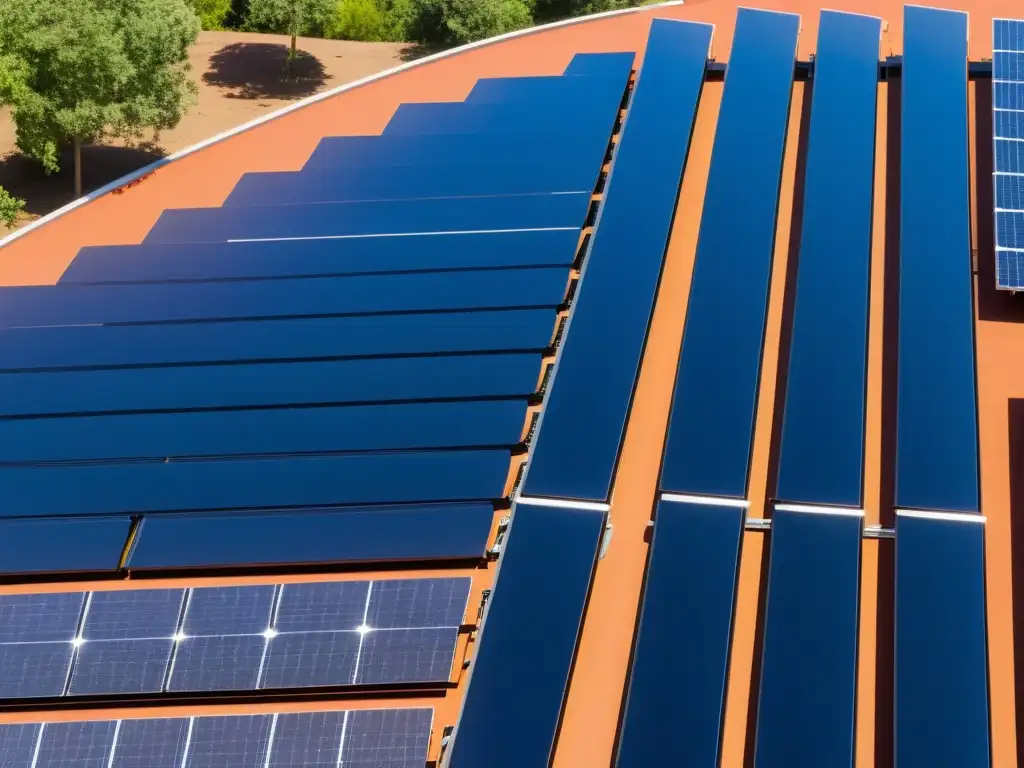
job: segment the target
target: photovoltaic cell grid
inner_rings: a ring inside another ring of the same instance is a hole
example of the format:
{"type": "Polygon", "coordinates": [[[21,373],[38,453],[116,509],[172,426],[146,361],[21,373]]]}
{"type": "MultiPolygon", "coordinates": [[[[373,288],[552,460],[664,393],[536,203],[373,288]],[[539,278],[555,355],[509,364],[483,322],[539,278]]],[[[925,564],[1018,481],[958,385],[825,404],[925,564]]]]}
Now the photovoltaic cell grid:
{"type": "Polygon", "coordinates": [[[992,82],[993,116],[995,221],[997,270],[997,288],[1016,290],[1024,288],[1024,20],[995,19],[993,23],[993,78],[992,82]]]}
{"type": "Polygon", "coordinates": [[[449,679],[459,630],[464,620],[471,582],[469,578],[300,583],[296,584],[0,596],[0,699],[175,692],[203,692],[412,683],[443,683],[449,679]]]}
{"type": "Polygon", "coordinates": [[[421,768],[427,760],[433,716],[432,709],[391,709],[145,719],[0,725],[0,764],[6,768],[298,768],[421,768]]]}

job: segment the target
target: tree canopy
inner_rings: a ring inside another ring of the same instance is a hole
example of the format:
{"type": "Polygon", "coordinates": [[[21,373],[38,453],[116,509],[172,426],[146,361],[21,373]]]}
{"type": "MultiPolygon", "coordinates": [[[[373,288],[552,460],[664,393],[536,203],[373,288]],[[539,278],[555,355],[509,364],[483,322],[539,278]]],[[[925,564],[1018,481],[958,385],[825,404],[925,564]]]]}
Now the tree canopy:
{"type": "MultiPolygon", "coordinates": [[[[19,0],[0,3],[0,104],[11,105],[19,150],[40,161],[49,173],[57,170],[61,147],[72,144],[77,147],[108,135],[142,139],[146,129],[162,130],[176,126],[198,90],[189,77],[188,48],[197,38],[200,22],[185,0],[19,0]]],[[[76,167],[76,187],[80,187],[80,175],[76,167]]]]}
{"type": "Polygon", "coordinates": [[[294,58],[296,51],[296,36],[322,31],[333,16],[337,0],[249,0],[247,25],[254,30],[288,34],[291,38],[290,58],[294,58]]]}
{"type": "Polygon", "coordinates": [[[532,23],[531,8],[522,0],[413,0],[413,22],[409,33],[420,42],[448,45],[459,45],[527,27],[532,23]]]}

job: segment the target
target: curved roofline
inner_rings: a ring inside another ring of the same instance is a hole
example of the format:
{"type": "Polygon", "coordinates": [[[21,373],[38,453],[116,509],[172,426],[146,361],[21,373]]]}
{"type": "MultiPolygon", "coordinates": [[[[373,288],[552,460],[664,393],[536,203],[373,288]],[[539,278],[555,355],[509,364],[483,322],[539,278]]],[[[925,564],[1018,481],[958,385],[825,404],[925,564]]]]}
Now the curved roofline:
{"type": "Polygon", "coordinates": [[[53,211],[0,239],[0,248],[85,204],[173,162],[198,151],[285,115],[339,94],[374,82],[408,70],[472,50],[508,40],[558,28],[610,17],[654,10],[660,8],[685,5],[685,0],[668,0],[664,2],[644,6],[608,11],[581,17],[576,17],[517,30],[436,53],[383,71],[305,98],[208,138],[120,177],[93,191],[53,211]]]}

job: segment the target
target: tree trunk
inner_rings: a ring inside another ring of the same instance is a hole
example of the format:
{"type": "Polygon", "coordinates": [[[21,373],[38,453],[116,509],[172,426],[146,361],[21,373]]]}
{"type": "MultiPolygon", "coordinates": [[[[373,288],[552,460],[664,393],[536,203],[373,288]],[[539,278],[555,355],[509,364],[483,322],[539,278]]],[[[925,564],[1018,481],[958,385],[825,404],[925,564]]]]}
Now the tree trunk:
{"type": "Polygon", "coordinates": [[[290,49],[289,60],[291,61],[295,59],[297,54],[297,35],[293,33],[291,36],[291,45],[290,49]]]}
{"type": "Polygon", "coordinates": [[[74,193],[76,199],[82,196],[81,150],[81,145],[80,140],[76,137],[73,141],[74,156],[73,160],[74,164],[74,193]]]}

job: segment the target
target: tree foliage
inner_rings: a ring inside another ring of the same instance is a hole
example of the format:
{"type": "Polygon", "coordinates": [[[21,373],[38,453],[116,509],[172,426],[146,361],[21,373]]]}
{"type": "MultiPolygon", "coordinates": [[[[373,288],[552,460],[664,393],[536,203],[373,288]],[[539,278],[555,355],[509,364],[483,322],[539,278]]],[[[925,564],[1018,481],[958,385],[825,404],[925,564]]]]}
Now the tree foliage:
{"type": "Polygon", "coordinates": [[[494,36],[529,26],[532,22],[530,7],[522,0],[413,0],[413,21],[409,32],[419,42],[447,45],[458,45],[494,36]]]}
{"type": "Polygon", "coordinates": [[[18,215],[24,209],[25,201],[14,197],[0,186],[0,221],[9,227],[13,225],[18,215]]]}
{"type": "Polygon", "coordinates": [[[19,149],[40,161],[49,173],[57,170],[61,146],[95,141],[105,136],[141,138],[148,127],[158,131],[176,125],[197,91],[188,74],[188,48],[197,39],[199,20],[184,0],[21,0],[0,3],[0,104],[11,105],[19,149]]]}
{"type": "Polygon", "coordinates": [[[384,12],[374,0],[340,0],[335,7],[333,15],[327,24],[326,35],[331,38],[370,42],[380,42],[388,39],[388,30],[384,12]]]}
{"type": "Polygon", "coordinates": [[[200,20],[203,30],[221,30],[225,28],[226,21],[232,10],[232,0],[189,0],[191,6],[200,20]]]}
{"type": "Polygon", "coordinates": [[[335,0],[249,0],[247,26],[252,30],[288,34],[291,38],[291,51],[290,56],[294,58],[296,51],[296,40],[297,36],[322,32],[333,15],[335,8],[335,0]]]}

